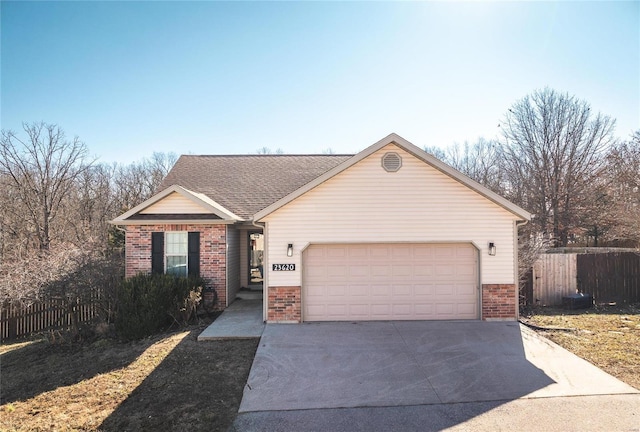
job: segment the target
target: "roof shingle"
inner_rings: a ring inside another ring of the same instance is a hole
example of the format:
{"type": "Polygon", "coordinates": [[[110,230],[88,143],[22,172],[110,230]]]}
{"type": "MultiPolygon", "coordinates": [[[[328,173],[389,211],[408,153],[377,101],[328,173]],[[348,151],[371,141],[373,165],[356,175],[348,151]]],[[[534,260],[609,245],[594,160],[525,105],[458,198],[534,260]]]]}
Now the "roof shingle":
{"type": "Polygon", "coordinates": [[[192,191],[202,193],[242,218],[249,219],[256,213],[320,176],[354,155],[182,155],[161,184],[159,190],[165,189],[172,185],[176,184],[192,191]]]}

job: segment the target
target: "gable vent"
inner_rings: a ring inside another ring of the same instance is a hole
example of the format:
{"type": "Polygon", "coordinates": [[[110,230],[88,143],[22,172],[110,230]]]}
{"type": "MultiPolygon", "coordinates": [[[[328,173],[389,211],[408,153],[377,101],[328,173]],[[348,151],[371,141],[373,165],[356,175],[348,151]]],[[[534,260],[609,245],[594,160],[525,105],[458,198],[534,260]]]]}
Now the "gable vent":
{"type": "Polygon", "coordinates": [[[397,172],[401,168],[402,164],[402,159],[397,153],[393,152],[388,153],[384,154],[381,160],[382,166],[387,172],[397,172]]]}

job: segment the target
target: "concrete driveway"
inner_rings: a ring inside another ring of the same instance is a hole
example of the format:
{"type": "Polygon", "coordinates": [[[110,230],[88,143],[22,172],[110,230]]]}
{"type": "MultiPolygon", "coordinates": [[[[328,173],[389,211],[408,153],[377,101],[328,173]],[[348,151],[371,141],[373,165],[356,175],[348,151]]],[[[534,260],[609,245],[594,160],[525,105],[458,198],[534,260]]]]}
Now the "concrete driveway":
{"type": "MultiPolygon", "coordinates": [[[[640,396],[636,390],[515,322],[443,321],[401,321],[395,322],[321,323],[297,325],[266,325],[244,392],[238,416],[233,428],[237,430],[385,430],[401,425],[404,430],[437,430],[466,426],[479,430],[483,428],[479,418],[489,422],[486,430],[494,430],[510,423],[496,423],[492,414],[499,406],[507,419],[515,420],[512,411],[521,416],[534,406],[548,414],[551,399],[554,407],[562,406],[558,399],[573,398],[573,407],[580,399],[582,406],[596,403],[595,397],[618,398],[616,402],[623,413],[601,430],[611,430],[613,424],[631,430],[640,424],[640,396]]],[[[529,421],[512,427],[532,426],[531,430],[552,429],[529,421]]],[[[558,424],[558,430],[566,430],[580,423],[570,423],[558,424]]],[[[562,412],[553,418],[562,418],[562,412]]]]}

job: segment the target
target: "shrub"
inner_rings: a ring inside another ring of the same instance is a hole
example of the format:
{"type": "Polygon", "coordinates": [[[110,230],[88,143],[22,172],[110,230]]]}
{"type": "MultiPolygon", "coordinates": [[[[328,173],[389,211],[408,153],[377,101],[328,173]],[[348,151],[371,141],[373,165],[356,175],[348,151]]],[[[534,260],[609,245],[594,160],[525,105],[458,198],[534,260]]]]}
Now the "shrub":
{"type": "Polygon", "coordinates": [[[178,277],[173,275],[159,274],[139,274],[124,281],[118,292],[118,303],[116,317],[116,329],[121,337],[128,339],[139,339],[165,329],[175,323],[181,325],[186,323],[191,316],[190,305],[197,303],[204,280],[198,277],[178,277]]]}

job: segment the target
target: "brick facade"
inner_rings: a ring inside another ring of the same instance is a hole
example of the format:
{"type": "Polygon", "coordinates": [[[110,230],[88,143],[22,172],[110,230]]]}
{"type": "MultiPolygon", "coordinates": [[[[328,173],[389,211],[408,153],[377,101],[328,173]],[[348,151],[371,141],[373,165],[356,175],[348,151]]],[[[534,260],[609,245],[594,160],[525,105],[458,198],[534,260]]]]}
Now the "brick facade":
{"type": "Polygon", "coordinates": [[[215,290],[217,294],[217,309],[224,309],[226,304],[226,225],[210,224],[206,225],[190,224],[159,224],[155,225],[130,225],[126,227],[126,240],[125,257],[126,261],[125,276],[130,277],[138,273],[151,273],[151,232],[179,231],[200,232],[200,274],[215,290]]]}
{"type": "Polygon", "coordinates": [[[268,304],[267,321],[272,322],[290,322],[301,323],[301,286],[284,286],[282,287],[269,287],[268,292],[268,304]]]}
{"type": "Polygon", "coordinates": [[[513,320],[517,318],[516,313],[517,299],[516,292],[516,288],[514,284],[484,284],[482,287],[482,320],[513,320]]]}

